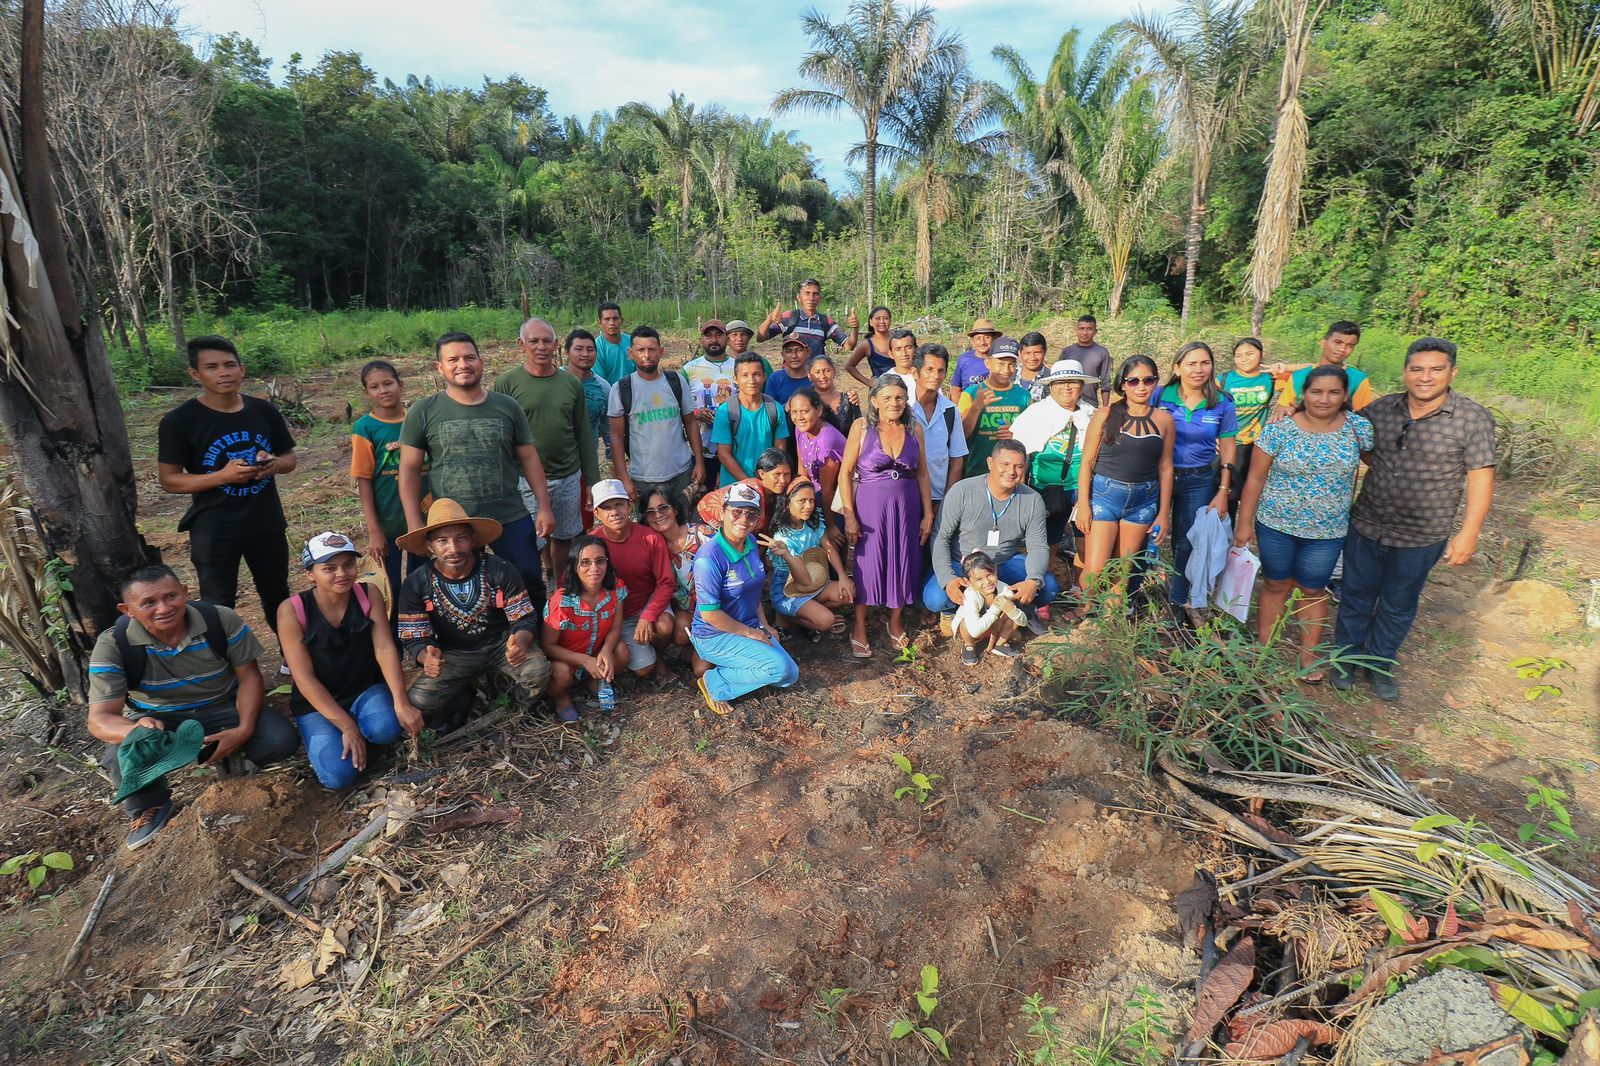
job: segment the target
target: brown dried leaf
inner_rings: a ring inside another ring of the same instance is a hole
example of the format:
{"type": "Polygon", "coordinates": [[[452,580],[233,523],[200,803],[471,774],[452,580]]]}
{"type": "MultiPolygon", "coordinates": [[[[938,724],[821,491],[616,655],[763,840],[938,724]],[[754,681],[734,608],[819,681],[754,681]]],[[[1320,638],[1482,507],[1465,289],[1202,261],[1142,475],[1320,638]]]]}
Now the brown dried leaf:
{"type": "Polygon", "coordinates": [[[1593,947],[1600,950],[1600,936],[1596,935],[1578,904],[1570,898],[1567,902],[1567,908],[1570,921],[1573,927],[1586,938],[1593,947]]]}
{"type": "Polygon", "coordinates": [[[1207,870],[1197,870],[1194,881],[1176,897],[1175,904],[1180,930],[1186,943],[1196,936],[1207,918],[1214,912],[1219,900],[1215,879],[1207,870]]]}
{"type": "Polygon", "coordinates": [[[1386,959],[1364,977],[1359,987],[1337,1007],[1340,1013],[1346,1012],[1362,1001],[1385,990],[1390,980],[1403,975],[1435,956],[1454,949],[1454,944],[1437,945],[1386,959]]]}
{"type": "Polygon", "coordinates": [[[1239,1040],[1229,1043],[1224,1051],[1227,1059],[1278,1059],[1292,1050],[1301,1038],[1309,1038],[1312,1045],[1337,1043],[1344,1034],[1336,1028],[1307,1019],[1282,1019],[1254,1028],[1239,1040]]]}
{"type": "Polygon", "coordinates": [[[1452,899],[1447,905],[1446,915],[1439,922],[1436,935],[1441,939],[1446,939],[1456,936],[1460,930],[1460,923],[1454,902],[1452,899]]]}
{"type": "Polygon", "coordinates": [[[339,957],[345,955],[347,951],[346,942],[341,939],[333,927],[325,927],[317,951],[314,970],[315,975],[319,977],[327,973],[339,957]]]}
{"type": "Polygon", "coordinates": [[[292,991],[306,987],[313,983],[316,977],[312,959],[305,957],[298,957],[284,964],[279,973],[279,984],[287,990],[292,991]]]}
{"type": "Polygon", "coordinates": [[[1297,838],[1278,827],[1262,815],[1251,812],[1247,812],[1240,815],[1241,819],[1259,831],[1264,836],[1275,843],[1292,845],[1298,843],[1297,838]]]}
{"type": "Polygon", "coordinates": [[[1197,992],[1195,1016],[1186,1038],[1186,1043],[1206,1038],[1238,1000],[1255,976],[1255,950],[1253,938],[1242,936],[1209,974],[1203,980],[1197,992]]]}
{"type": "Polygon", "coordinates": [[[521,819],[521,810],[513,807],[481,807],[444,816],[433,823],[422,828],[424,835],[439,835],[485,824],[504,823],[521,819]]]}
{"type": "Polygon", "coordinates": [[[1585,939],[1578,935],[1554,928],[1541,929],[1518,925],[1493,927],[1487,930],[1494,938],[1522,945],[1546,949],[1583,952],[1599,955],[1585,939]]]}

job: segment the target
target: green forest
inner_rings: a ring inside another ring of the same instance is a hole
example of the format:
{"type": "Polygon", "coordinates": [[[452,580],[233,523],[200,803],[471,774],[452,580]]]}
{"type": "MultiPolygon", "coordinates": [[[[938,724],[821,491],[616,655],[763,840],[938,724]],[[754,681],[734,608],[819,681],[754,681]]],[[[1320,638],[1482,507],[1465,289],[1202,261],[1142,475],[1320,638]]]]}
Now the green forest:
{"type": "MultiPolygon", "coordinates": [[[[625,99],[595,115],[556,115],[539,85],[517,76],[466,87],[439,84],[421,70],[399,83],[378,77],[356,51],[271,59],[239,34],[201,41],[181,32],[178,8],[117,0],[69,0],[50,8],[45,71],[59,190],[71,241],[125,388],[183,381],[177,352],[186,330],[235,334],[257,370],[292,369],[309,359],[422,344],[453,309],[481,309],[496,324],[526,304],[587,324],[599,298],[623,300],[630,321],[682,327],[705,315],[761,314],[808,274],[821,278],[829,306],[888,304],[898,318],[963,323],[982,313],[1014,325],[1078,313],[1296,339],[1342,317],[1404,337],[1425,332],[1451,336],[1509,392],[1550,400],[1593,392],[1600,289],[1600,5],[1591,0],[1188,0],[1171,15],[1133,18],[1093,37],[1065,23],[1049,65],[1036,70],[1007,44],[992,49],[1004,78],[979,80],[971,48],[927,7],[867,0],[836,10],[796,12],[810,45],[767,115],[742,115],[673,93],[664,107],[625,99]],[[800,113],[835,114],[856,132],[845,184],[823,182],[815,154],[784,123],[800,113]]],[[[0,1],[0,63],[14,65],[17,1],[0,1]]]]}

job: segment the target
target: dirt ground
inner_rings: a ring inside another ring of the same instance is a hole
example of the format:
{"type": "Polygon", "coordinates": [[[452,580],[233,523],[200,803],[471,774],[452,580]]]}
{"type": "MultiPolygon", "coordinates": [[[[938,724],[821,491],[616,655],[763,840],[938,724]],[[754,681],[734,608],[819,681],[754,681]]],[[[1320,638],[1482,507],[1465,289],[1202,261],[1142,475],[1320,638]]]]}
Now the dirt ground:
{"type": "MultiPolygon", "coordinates": [[[[803,679],[796,689],[742,701],[729,719],[699,719],[693,689],[629,690],[617,714],[574,734],[509,707],[483,731],[394,757],[348,795],[324,794],[302,760],[247,779],[183,778],[180,813],[146,850],[129,853],[90,739],[75,722],[56,747],[43,746],[38,708],[19,708],[0,762],[0,854],[65,849],[76,869],[52,874],[37,896],[0,886],[0,1058],[16,1062],[571,1063],[916,1063],[936,1057],[914,1038],[890,1040],[894,1021],[920,1017],[914,995],[924,966],[938,967],[939,1003],[924,1023],[946,1034],[954,1061],[1000,1064],[1033,1047],[1020,1008],[1030,994],[1061,1008],[1063,1028],[1083,1034],[1145,985],[1162,997],[1170,1027],[1185,1024],[1198,960],[1180,944],[1171,899],[1201,866],[1224,871],[1240,864],[1218,839],[1177,829],[1135,754],[1085,727],[1046,715],[1048,698],[1024,666],[994,659],[965,671],[935,627],[923,627],[912,661],[849,661],[840,642],[798,647],[803,679]],[[322,933],[288,922],[232,880],[235,869],[280,894],[380,811],[392,811],[391,828],[338,874],[315,883],[304,907],[322,933]],[[63,982],[58,969],[107,873],[118,875],[84,970],[63,982]],[[892,753],[939,777],[925,803],[894,793],[907,782],[892,753]]],[[[1514,484],[1502,490],[1478,561],[1433,579],[1410,644],[1400,704],[1318,690],[1332,718],[1395,760],[1442,804],[1514,833],[1530,774],[1566,789],[1579,831],[1591,841],[1600,800],[1600,654],[1582,616],[1600,545],[1600,524],[1514,484]],[[1537,655],[1564,660],[1542,680],[1560,691],[1531,700],[1509,661],[1537,655]]],[[[348,479],[347,401],[362,409],[349,366],[312,374],[301,384],[317,423],[299,431],[301,465],[283,484],[292,537],[360,525],[348,479]]],[[[183,570],[187,550],[174,529],[184,503],[155,485],[154,423],[181,393],[152,393],[128,404],[148,536],[183,570]]],[[[413,396],[431,385],[425,359],[400,359],[413,396]]],[[[249,594],[240,607],[254,624],[260,609],[249,594]]],[[[516,356],[490,349],[491,370],[516,356]]],[[[1592,853],[1573,860],[1592,875],[1592,853]]]]}

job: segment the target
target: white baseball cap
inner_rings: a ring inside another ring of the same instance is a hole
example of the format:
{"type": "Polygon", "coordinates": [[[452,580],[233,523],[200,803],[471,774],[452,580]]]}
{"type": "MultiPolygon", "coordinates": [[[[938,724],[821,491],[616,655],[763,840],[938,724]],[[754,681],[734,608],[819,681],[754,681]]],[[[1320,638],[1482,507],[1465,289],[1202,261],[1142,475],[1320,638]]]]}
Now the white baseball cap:
{"type": "Polygon", "coordinates": [[[607,502],[620,499],[632,501],[622,481],[618,479],[605,479],[596,483],[591,490],[591,496],[592,506],[596,508],[607,502]]]}
{"type": "Polygon", "coordinates": [[[360,550],[348,536],[337,532],[325,531],[311,538],[306,544],[301,554],[301,564],[307,569],[341,554],[359,554],[360,550]]]}

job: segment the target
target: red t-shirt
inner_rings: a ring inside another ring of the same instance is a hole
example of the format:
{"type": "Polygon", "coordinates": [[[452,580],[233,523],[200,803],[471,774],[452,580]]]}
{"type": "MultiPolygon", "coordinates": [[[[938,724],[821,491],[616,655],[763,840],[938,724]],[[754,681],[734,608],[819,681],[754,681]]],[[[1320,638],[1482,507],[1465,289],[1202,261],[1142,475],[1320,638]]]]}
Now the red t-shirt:
{"type": "Polygon", "coordinates": [[[558,632],[560,646],[570,651],[593,657],[602,646],[619,618],[619,608],[627,597],[627,588],[619,586],[616,590],[604,592],[599,602],[591,608],[582,599],[579,593],[568,594],[560,588],[551,596],[544,610],[544,623],[558,632]]]}
{"type": "Polygon", "coordinates": [[[623,617],[628,620],[642,617],[651,622],[655,621],[669,605],[675,589],[675,578],[668,547],[659,533],[637,523],[631,527],[628,539],[620,543],[610,540],[598,525],[591,532],[603,540],[613,569],[628,594],[623,603],[623,617]]]}

